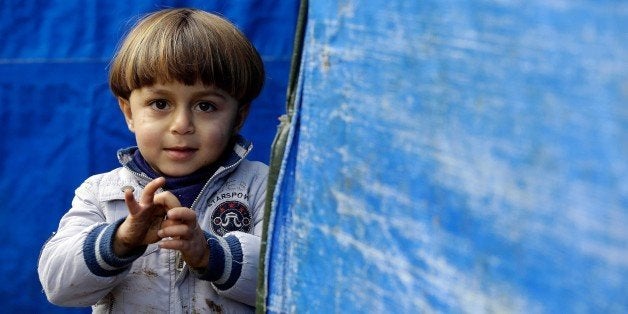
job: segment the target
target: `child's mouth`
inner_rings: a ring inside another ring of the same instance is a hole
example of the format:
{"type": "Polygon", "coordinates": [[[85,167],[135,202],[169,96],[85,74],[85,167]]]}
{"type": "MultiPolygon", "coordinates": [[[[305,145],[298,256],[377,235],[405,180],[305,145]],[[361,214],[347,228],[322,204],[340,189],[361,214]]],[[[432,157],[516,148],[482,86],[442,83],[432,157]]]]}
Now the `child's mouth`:
{"type": "Polygon", "coordinates": [[[165,150],[167,154],[171,159],[176,160],[185,160],[191,158],[197,150],[198,149],[188,148],[167,148],[165,150]]]}

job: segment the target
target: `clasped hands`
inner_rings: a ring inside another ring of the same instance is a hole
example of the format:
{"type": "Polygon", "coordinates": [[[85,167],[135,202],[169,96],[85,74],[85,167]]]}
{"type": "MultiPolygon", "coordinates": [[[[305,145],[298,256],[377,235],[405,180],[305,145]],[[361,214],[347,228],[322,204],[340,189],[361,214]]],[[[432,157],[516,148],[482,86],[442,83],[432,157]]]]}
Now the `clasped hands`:
{"type": "Polygon", "coordinates": [[[139,202],[135,200],[131,187],[125,190],[125,202],[130,213],[118,229],[115,236],[113,245],[115,254],[119,256],[126,256],[143,246],[154,243],[159,242],[160,248],[176,250],[180,251],[183,259],[190,266],[194,268],[206,268],[209,258],[209,249],[204,233],[198,224],[195,212],[189,208],[182,207],[178,199],[168,191],[156,193],[158,189],[165,185],[165,178],[160,177],[147,184],[142,192],[139,202]]]}

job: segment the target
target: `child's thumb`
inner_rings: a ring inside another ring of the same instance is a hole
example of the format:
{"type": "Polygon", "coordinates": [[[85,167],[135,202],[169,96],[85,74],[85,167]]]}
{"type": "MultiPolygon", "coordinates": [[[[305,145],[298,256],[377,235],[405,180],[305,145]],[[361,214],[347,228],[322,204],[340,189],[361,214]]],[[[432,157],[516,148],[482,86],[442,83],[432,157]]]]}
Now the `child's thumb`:
{"type": "Polygon", "coordinates": [[[168,191],[164,191],[155,195],[154,202],[155,205],[161,205],[167,210],[178,207],[181,207],[180,201],[178,199],[175,195],[168,191]]]}

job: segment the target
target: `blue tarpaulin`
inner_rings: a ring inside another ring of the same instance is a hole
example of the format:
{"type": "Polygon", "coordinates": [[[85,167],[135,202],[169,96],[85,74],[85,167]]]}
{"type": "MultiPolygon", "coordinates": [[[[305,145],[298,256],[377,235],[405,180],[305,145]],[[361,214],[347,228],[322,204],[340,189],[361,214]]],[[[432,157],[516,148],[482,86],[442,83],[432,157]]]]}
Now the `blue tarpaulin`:
{"type": "Polygon", "coordinates": [[[628,72],[628,1],[309,1],[297,87],[268,230],[266,304],[269,312],[320,313],[628,313],[628,72]]]}
{"type": "Polygon", "coordinates": [[[268,163],[270,146],[275,133],[278,117],[284,112],[286,91],[298,4],[292,1],[70,1],[0,1],[0,123],[3,135],[0,144],[1,159],[0,202],[3,208],[0,223],[0,312],[43,312],[68,311],[49,304],[43,295],[36,271],[39,249],[57,227],[59,219],[69,207],[75,188],[90,175],[108,170],[117,165],[115,154],[117,149],[133,145],[133,137],[127,129],[122,115],[107,85],[108,64],[119,40],[140,16],[160,8],[189,6],[219,13],[231,20],[248,36],[261,53],[267,72],[267,81],[261,96],[254,102],[251,113],[242,133],[254,142],[255,147],[250,158],[268,163]]]}

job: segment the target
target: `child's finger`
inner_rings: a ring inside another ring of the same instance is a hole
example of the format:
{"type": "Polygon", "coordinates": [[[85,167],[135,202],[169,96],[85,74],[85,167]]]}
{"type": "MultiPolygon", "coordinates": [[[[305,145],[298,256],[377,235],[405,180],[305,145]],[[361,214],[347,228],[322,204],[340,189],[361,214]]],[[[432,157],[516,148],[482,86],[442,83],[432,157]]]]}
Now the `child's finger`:
{"type": "Polygon", "coordinates": [[[167,218],[170,219],[179,220],[185,223],[195,222],[196,220],[196,215],[195,211],[189,208],[183,207],[176,207],[168,210],[167,214],[167,218]]]}
{"type": "Polygon", "coordinates": [[[158,236],[161,238],[175,238],[188,239],[190,234],[190,229],[187,225],[183,224],[176,224],[178,225],[173,225],[165,227],[162,224],[162,230],[161,228],[158,232],[158,236]]]}
{"type": "Polygon", "coordinates": [[[126,188],[124,191],[124,199],[130,214],[133,215],[137,214],[140,210],[140,207],[134,197],[133,190],[132,188],[126,188]]]}
{"type": "Polygon", "coordinates": [[[181,207],[181,205],[179,201],[175,195],[168,191],[167,191],[156,194],[153,201],[155,205],[160,205],[167,209],[169,209],[177,207],[181,207]]]}
{"type": "Polygon", "coordinates": [[[143,206],[152,206],[154,201],[155,194],[158,189],[164,186],[165,182],[165,178],[161,177],[158,178],[153,180],[146,185],[142,193],[139,203],[143,206]]]}
{"type": "Polygon", "coordinates": [[[188,241],[183,240],[175,238],[170,238],[166,239],[162,239],[158,244],[160,248],[165,249],[178,250],[182,250],[188,241]]]}
{"type": "Polygon", "coordinates": [[[167,218],[162,225],[162,231],[166,233],[160,237],[177,236],[188,239],[192,238],[199,227],[197,221],[195,212],[188,208],[182,207],[179,207],[168,210],[167,214],[167,218]],[[175,226],[177,228],[170,228],[175,226]]]}

